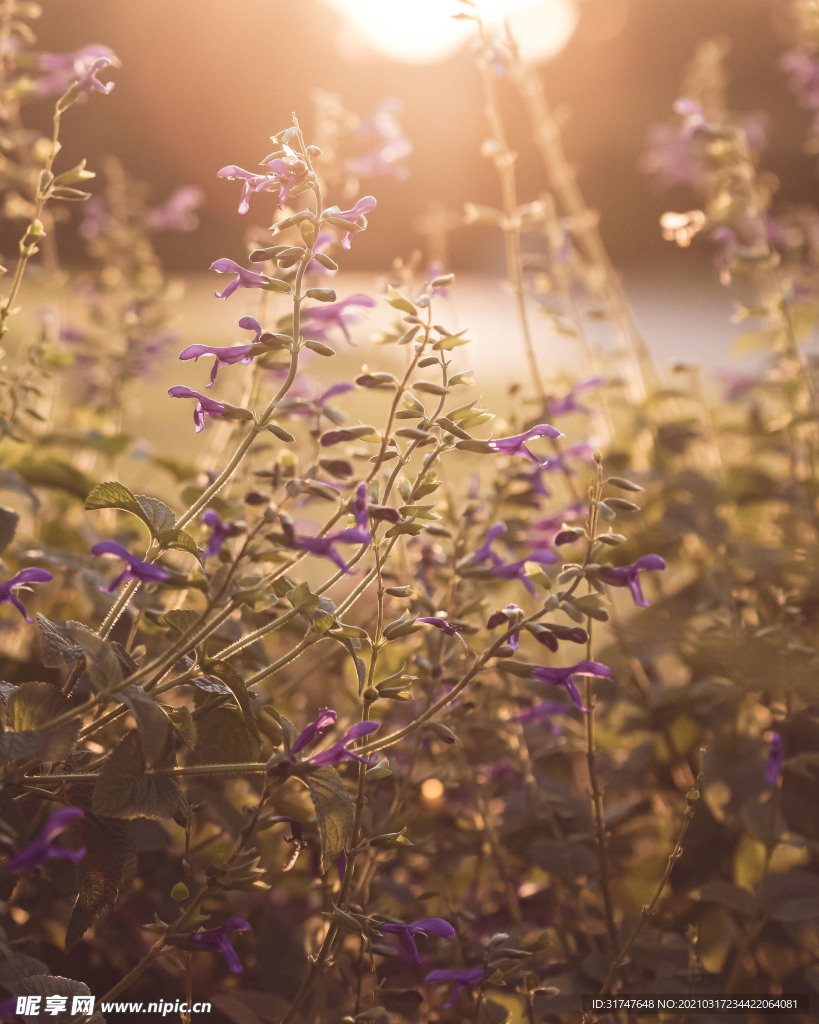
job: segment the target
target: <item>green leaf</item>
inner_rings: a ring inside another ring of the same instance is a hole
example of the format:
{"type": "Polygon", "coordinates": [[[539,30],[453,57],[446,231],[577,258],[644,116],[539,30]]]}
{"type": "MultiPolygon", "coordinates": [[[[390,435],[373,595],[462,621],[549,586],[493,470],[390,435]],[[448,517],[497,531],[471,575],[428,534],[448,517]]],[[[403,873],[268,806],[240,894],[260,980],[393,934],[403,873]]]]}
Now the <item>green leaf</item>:
{"type": "Polygon", "coordinates": [[[167,717],[157,705],[153,697],[139,686],[134,685],[116,693],[116,699],[127,706],[134,714],[147,767],[154,768],[166,750],[169,723],[167,717]]]}
{"type": "Polygon", "coordinates": [[[158,623],[162,626],[167,626],[176,630],[181,634],[185,632],[201,620],[201,614],[191,609],[172,609],[165,613],[158,619],[158,623]]]}
{"type": "Polygon", "coordinates": [[[317,815],[321,847],[321,869],[324,874],[340,854],[348,848],[352,840],[355,815],[355,802],[337,771],[332,766],[321,766],[306,774],[305,780],[317,815]]]}
{"type": "Polygon", "coordinates": [[[298,610],[308,617],[315,613],[320,608],[320,602],[319,597],[311,592],[307,583],[303,581],[287,593],[287,599],[294,609],[298,610]]]}
{"type": "MultiPolygon", "coordinates": [[[[79,1016],[70,1012],[73,996],[78,995],[91,995],[88,986],[83,983],[65,977],[39,974],[21,979],[14,987],[15,996],[33,995],[40,996],[43,1007],[47,997],[55,995],[65,997],[67,1009],[43,1019],[47,1019],[54,1024],[72,1024],[79,1016]]],[[[85,1024],[105,1024],[105,1019],[101,1012],[97,1011],[85,1019],[85,1024]]],[[[35,1019],[41,1018],[39,1013],[35,1019]]]]}
{"type": "Polygon", "coordinates": [[[245,763],[257,760],[260,752],[260,745],[250,733],[243,717],[232,708],[218,707],[207,711],[197,721],[198,738],[193,757],[199,764],[245,763]]]}
{"type": "Polygon", "coordinates": [[[36,459],[28,455],[14,467],[20,475],[28,484],[66,492],[84,501],[91,488],[91,482],[80,470],[68,463],[55,458],[36,459]]]}
{"type": "Polygon", "coordinates": [[[126,676],[131,674],[136,668],[136,664],[119,644],[103,640],[87,627],[77,622],[69,621],[64,624],[64,633],[68,639],[82,649],[88,661],[87,670],[94,686],[103,693],[117,688],[126,676]]]}
{"type": "Polygon", "coordinates": [[[191,535],[182,529],[173,528],[168,530],[163,530],[156,535],[157,542],[165,549],[170,548],[184,551],[192,555],[202,564],[203,559],[198,546],[191,535]]]}
{"type": "Polygon", "coordinates": [[[400,293],[397,289],[390,285],[387,292],[387,301],[390,306],[410,315],[415,315],[417,311],[414,305],[400,293]]]}
{"type": "Polygon", "coordinates": [[[0,762],[6,763],[25,760],[33,757],[40,758],[42,754],[44,745],[43,737],[36,731],[27,730],[18,732],[8,731],[0,734],[0,762]]]}
{"type": "Polygon", "coordinates": [[[133,825],[129,822],[99,817],[86,810],[85,816],[72,824],[72,833],[86,850],[86,855],[79,864],[79,892],[68,923],[65,941],[66,950],[70,951],[102,914],[116,905],[128,894],[137,865],[137,857],[134,851],[133,825]]]}
{"type": "Polygon", "coordinates": [[[160,709],[167,718],[176,733],[189,748],[194,749],[196,745],[198,733],[197,728],[190,711],[187,707],[177,707],[156,702],[156,706],[160,709]]]}
{"type": "Polygon", "coordinates": [[[75,661],[84,654],[83,648],[75,643],[71,638],[67,623],[53,622],[38,612],[36,617],[40,632],[40,653],[42,662],[46,667],[57,668],[74,665],[75,661]]]}
{"type": "Polygon", "coordinates": [[[147,524],[145,513],[135,496],[126,486],[116,481],[100,483],[87,496],[85,506],[86,510],[97,510],[107,508],[114,508],[129,512],[147,524]]]}
{"type": "Polygon", "coordinates": [[[158,539],[161,533],[172,530],[177,520],[172,510],[166,503],[155,497],[140,494],[134,496],[142,510],[143,518],[155,539],[158,539]]]}
{"type": "Polygon", "coordinates": [[[13,739],[11,733],[4,733],[5,747],[12,753],[32,743],[27,734],[33,733],[39,736],[41,743],[40,756],[47,760],[58,761],[67,757],[72,750],[81,725],[81,719],[77,718],[51,728],[49,722],[70,709],[70,704],[57,687],[44,682],[28,682],[15,687],[6,704],[7,725],[15,733],[25,734],[25,738],[13,739]]]}
{"type": "MultiPolygon", "coordinates": [[[[172,818],[187,807],[187,803],[176,780],[167,776],[148,774],[139,734],[136,730],[131,730],[113,750],[106,760],[94,789],[92,805],[94,813],[106,817],[121,819],[147,818],[160,819],[172,818]]],[[[164,760],[172,761],[173,756],[171,751],[171,757],[164,760]]]]}
{"type": "Polygon", "coordinates": [[[208,660],[203,667],[208,674],[222,681],[232,692],[247,724],[254,736],[259,737],[258,727],[252,714],[249,697],[244,679],[241,675],[232,665],[225,661],[214,661],[208,660]]]}
{"type": "Polygon", "coordinates": [[[19,519],[19,514],[12,509],[0,506],[0,552],[6,549],[14,538],[19,519]]]}

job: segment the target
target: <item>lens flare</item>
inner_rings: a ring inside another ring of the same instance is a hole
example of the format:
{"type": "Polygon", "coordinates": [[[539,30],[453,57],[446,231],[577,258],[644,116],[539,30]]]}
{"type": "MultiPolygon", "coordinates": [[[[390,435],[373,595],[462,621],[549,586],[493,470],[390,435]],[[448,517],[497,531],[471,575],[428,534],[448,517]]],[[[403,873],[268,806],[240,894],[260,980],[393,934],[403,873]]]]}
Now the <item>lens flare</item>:
{"type": "MultiPolygon", "coordinates": [[[[461,8],[445,0],[326,0],[344,16],[348,38],[353,32],[358,39],[393,60],[410,63],[434,63],[451,55],[475,34],[474,26],[467,20],[454,20],[452,16],[461,8]]],[[[507,22],[520,47],[522,57],[528,61],[544,60],[560,51],[571,36],[578,19],[573,0],[477,0],[476,8],[488,29],[499,30],[507,22]]]]}

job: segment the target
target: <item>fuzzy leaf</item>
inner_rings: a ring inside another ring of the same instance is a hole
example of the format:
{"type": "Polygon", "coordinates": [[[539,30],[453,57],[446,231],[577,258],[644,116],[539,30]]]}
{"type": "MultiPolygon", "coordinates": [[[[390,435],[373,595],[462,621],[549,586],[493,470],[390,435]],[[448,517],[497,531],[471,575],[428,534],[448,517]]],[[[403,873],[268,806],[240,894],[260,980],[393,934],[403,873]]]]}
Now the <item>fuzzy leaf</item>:
{"type": "Polygon", "coordinates": [[[198,738],[193,757],[197,762],[202,764],[243,763],[259,759],[260,745],[250,733],[246,723],[242,716],[232,708],[216,707],[197,720],[198,738]]]}
{"type": "MultiPolygon", "coordinates": [[[[88,986],[83,983],[65,977],[39,974],[22,979],[15,987],[15,996],[32,995],[40,996],[44,1006],[47,995],[65,996],[67,1009],[46,1017],[38,1014],[37,1019],[45,1019],[56,1024],[71,1024],[78,1019],[78,1014],[71,1014],[72,996],[77,995],[91,995],[88,986]]],[[[101,1012],[97,1011],[86,1019],[85,1024],[105,1024],[105,1019],[101,1012]]]]}
{"type": "Polygon", "coordinates": [[[254,736],[259,737],[258,729],[250,707],[250,701],[245,682],[242,676],[232,665],[224,661],[208,661],[205,666],[208,673],[220,680],[230,689],[247,724],[254,736]]]}
{"type": "Polygon", "coordinates": [[[67,623],[53,622],[37,612],[37,620],[40,632],[40,653],[42,662],[46,667],[55,668],[66,666],[73,666],[74,662],[84,653],[83,648],[72,641],[67,623]]]}
{"type": "Polygon", "coordinates": [[[113,750],[104,765],[94,789],[92,806],[94,813],[110,818],[129,819],[144,817],[158,819],[172,818],[188,805],[176,780],[167,776],[148,774],[139,734],[136,730],[131,730],[113,750]]]}
{"type": "Polygon", "coordinates": [[[176,522],[176,518],[171,508],[161,500],[150,496],[140,494],[134,496],[142,510],[144,519],[154,537],[158,539],[160,534],[172,530],[176,522]]]}
{"type": "Polygon", "coordinates": [[[138,685],[130,686],[116,694],[116,699],[126,705],[134,714],[147,767],[153,768],[161,757],[166,747],[169,723],[167,717],[157,705],[153,697],[138,685]]]}
{"type": "Polygon", "coordinates": [[[337,771],[332,766],[322,766],[310,772],[305,779],[317,815],[321,847],[321,871],[326,872],[340,854],[347,849],[352,839],[355,814],[355,802],[337,771]]]}
{"type": "Polygon", "coordinates": [[[97,510],[107,508],[113,508],[126,511],[136,516],[147,525],[148,521],[143,509],[133,493],[124,485],[116,481],[110,481],[99,484],[87,496],[85,506],[86,510],[97,510]]]}
{"type": "MultiPolygon", "coordinates": [[[[52,719],[70,709],[69,703],[56,686],[43,682],[27,682],[16,687],[7,700],[6,711],[9,728],[15,733],[29,734],[34,733],[39,736],[41,743],[41,755],[44,759],[58,761],[66,758],[73,748],[81,723],[79,718],[71,720],[55,727],[48,728],[52,719]]],[[[15,742],[9,733],[4,733],[5,746],[12,751],[30,743],[28,738],[15,742]]]]}
{"type": "Polygon", "coordinates": [[[137,858],[133,848],[133,824],[126,821],[103,818],[86,811],[85,816],[73,824],[73,832],[79,842],[87,851],[79,866],[79,892],[68,923],[65,941],[66,950],[70,951],[102,914],[120,902],[129,892],[137,864],[137,858]]]}
{"type": "Polygon", "coordinates": [[[174,528],[167,530],[163,530],[156,535],[156,539],[163,548],[170,548],[184,551],[193,555],[201,564],[202,558],[199,549],[196,543],[189,533],[181,529],[174,528]]]}
{"type": "Polygon", "coordinates": [[[156,705],[168,719],[173,729],[186,745],[192,749],[196,746],[198,731],[190,710],[186,707],[178,707],[164,704],[157,702],[156,705]]]}

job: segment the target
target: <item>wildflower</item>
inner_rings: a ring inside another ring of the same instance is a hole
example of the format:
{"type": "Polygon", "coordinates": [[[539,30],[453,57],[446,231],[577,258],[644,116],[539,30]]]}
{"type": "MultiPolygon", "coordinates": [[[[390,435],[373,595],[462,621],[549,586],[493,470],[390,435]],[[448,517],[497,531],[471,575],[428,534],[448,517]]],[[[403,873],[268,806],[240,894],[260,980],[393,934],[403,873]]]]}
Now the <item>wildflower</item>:
{"type": "Polygon", "coordinates": [[[481,967],[469,968],[455,971],[438,969],[430,972],[426,975],[425,984],[429,986],[437,983],[444,982],[453,984],[452,992],[448,1001],[443,1008],[448,1009],[453,1007],[458,995],[463,989],[481,983],[485,977],[485,968],[481,967]]]}
{"type": "Polygon", "coordinates": [[[468,646],[459,631],[463,629],[463,625],[449,621],[437,616],[419,617],[415,621],[422,623],[429,624],[439,629],[448,636],[456,636],[468,651],[468,646]]]}
{"type": "Polygon", "coordinates": [[[73,83],[85,83],[81,91],[95,90],[110,93],[114,86],[113,82],[104,85],[96,80],[95,76],[104,66],[118,66],[119,62],[113,51],[106,46],[98,44],[89,44],[73,52],[62,54],[43,53],[38,57],[40,69],[46,73],[34,82],[33,90],[42,96],[54,96],[64,94],[73,83]]]}
{"type": "MultiPolygon", "coordinates": [[[[331,223],[336,219],[356,225],[355,232],[366,230],[367,225],[366,214],[370,214],[377,204],[375,198],[371,196],[364,196],[351,209],[334,213],[334,218],[330,218],[331,223]]],[[[342,248],[348,251],[351,247],[351,238],[354,230],[350,228],[344,231],[341,242],[342,248]]]]}
{"type": "Polygon", "coordinates": [[[264,288],[268,283],[268,278],[257,272],[243,268],[234,261],[226,258],[222,258],[214,262],[209,268],[219,273],[235,273],[235,278],[227,286],[222,293],[216,292],[214,297],[226,299],[239,288],[264,288]]]}
{"type": "Polygon", "coordinates": [[[225,957],[231,974],[239,974],[243,972],[243,968],[238,956],[227,937],[228,933],[236,931],[252,931],[251,925],[243,919],[236,917],[231,917],[224,921],[219,927],[190,934],[189,942],[198,949],[220,950],[225,957]]]}
{"type": "Polygon", "coordinates": [[[294,407],[288,410],[289,415],[316,415],[320,417],[325,414],[332,422],[338,425],[344,422],[345,415],[338,410],[327,404],[327,400],[340,394],[355,390],[355,386],[347,382],[338,382],[323,392],[313,400],[304,400],[299,407],[294,407]]]}
{"type": "Polygon", "coordinates": [[[546,463],[544,469],[548,471],[561,471],[567,475],[574,475],[574,471],[569,468],[566,464],[566,460],[570,458],[579,459],[584,459],[588,461],[593,461],[594,455],[594,450],[591,445],[585,442],[578,442],[568,447],[557,455],[549,458],[546,463]]]}
{"type": "Polygon", "coordinates": [[[375,301],[369,296],[362,294],[355,294],[340,302],[313,307],[304,311],[302,315],[302,335],[309,340],[326,341],[328,329],[333,326],[338,327],[342,332],[347,340],[351,340],[348,328],[349,321],[354,318],[354,314],[349,312],[349,307],[375,307],[375,301]]]}
{"type": "Polygon", "coordinates": [[[34,620],[28,616],[25,608],[20,600],[14,593],[15,589],[29,583],[38,583],[52,581],[53,575],[43,568],[31,567],[22,570],[10,579],[0,585],[0,604],[13,604],[21,613],[27,622],[32,623],[34,620]]]}
{"type": "Polygon", "coordinates": [[[570,708],[561,701],[544,701],[523,712],[517,716],[518,721],[525,724],[537,724],[544,727],[554,736],[560,735],[562,731],[561,727],[553,721],[553,716],[557,714],[567,714],[570,708]]]}
{"type": "Polygon", "coordinates": [[[292,188],[304,181],[310,172],[305,161],[293,150],[286,143],[283,147],[283,156],[270,160],[267,165],[270,174],[261,174],[250,172],[234,165],[225,166],[217,173],[217,177],[233,180],[242,180],[243,184],[238,213],[243,214],[248,212],[250,195],[254,192],[268,191],[279,188],[279,208],[283,207],[292,188]]]}
{"type": "MultiPolygon", "coordinates": [[[[349,729],[341,740],[325,750],[306,759],[306,763],[316,766],[334,765],[346,760],[354,760],[367,764],[373,764],[377,758],[366,758],[348,749],[350,743],[377,730],[381,723],[370,721],[364,721],[356,724],[349,729]]],[[[319,714],[299,735],[291,747],[288,760],[294,764],[294,755],[312,743],[328,729],[336,724],[337,716],[334,710],[325,708],[319,714]]]]}
{"type": "Polygon", "coordinates": [[[370,544],[371,540],[369,532],[357,527],[353,529],[347,529],[320,537],[295,537],[292,543],[297,549],[328,558],[334,562],[345,574],[350,574],[352,571],[335,547],[336,543],[370,544]]]}
{"type": "Polygon", "coordinates": [[[13,872],[27,870],[36,866],[49,859],[57,858],[70,860],[76,863],[85,855],[85,848],[74,850],[59,846],[52,843],[55,837],[65,831],[72,822],[82,817],[84,812],[79,807],[65,807],[49,816],[37,839],[8,858],[4,866],[4,871],[13,872]]]}
{"type": "Polygon", "coordinates": [[[193,186],[185,186],[175,191],[169,198],[164,205],[154,210],[149,214],[147,222],[149,228],[157,230],[193,231],[198,225],[198,218],[193,211],[204,202],[204,193],[200,188],[193,186]]]}
{"type": "Polygon", "coordinates": [[[247,330],[252,330],[255,335],[254,341],[245,345],[226,347],[215,347],[204,345],[189,345],[180,354],[179,358],[183,360],[192,359],[198,360],[200,356],[211,355],[215,357],[208,388],[213,386],[220,367],[240,363],[247,364],[251,362],[254,356],[264,350],[258,343],[264,330],[254,316],[247,315],[242,317],[238,322],[239,326],[247,330]]]}
{"type": "Polygon", "coordinates": [[[556,554],[546,549],[532,549],[527,556],[514,562],[506,562],[492,549],[491,545],[495,538],[506,531],[506,524],[499,523],[492,526],[488,532],[485,542],[474,554],[474,559],[478,562],[490,560],[492,564],[490,571],[493,576],[500,579],[519,579],[533,596],[537,591],[526,573],[525,568],[526,562],[536,562],[540,564],[554,564],[557,560],[556,554]]]}
{"type": "Polygon", "coordinates": [[[574,665],[561,668],[537,667],[531,669],[530,674],[532,678],[549,684],[561,687],[567,691],[576,707],[583,712],[588,712],[589,709],[584,707],[578,690],[573,680],[573,675],[583,675],[601,678],[610,678],[611,670],[603,664],[591,661],[581,661],[574,665]]]}
{"type": "Polygon", "coordinates": [[[104,541],[94,545],[91,550],[92,554],[98,556],[106,554],[112,554],[126,561],[128,567],[106,588],[98,588],[103,592],[112,593],[121,583],[131,580],[137,580],[145,582],[155,582],[169,579],[169,574],[164,568],[144,561],[130,554],[124,546],[114,541],[104,541]]]}
{"type": "Polygon", "coordinates": [[[778,732],[774,732],[771,737],[769,752],[767,759],[765,775],[765,780],[768,785],[776,785],[781,773],[783,764],[784,754],[781,736],[778,732]]]}
{"type": "Polygon", "coordinates": [[[203,429],[206,415],[215,416],[222,416],[225,410],[224,404],[200,394],[185,386],[178,385],[168,389],[168,394],[172,397],[194,398],[198,400],[194,412],[194,418],[195,428],[197,433],[203,429]]]}
{"type": "Polygon", "coordinates": [[[673,104],[674,111],[683,118],[683,125],[681,133],[684,138],[692,138],[695,133],[701,130],[706,132],[713,131],[716,126],[708,120],[699,102],[689,98],[679,98],[673,104]]]}
{"type": "Polygon", "coordinates": [[[388,98],[382,101],[372,115],[361,120],[354,131],[355,136],[367,143],[372,142],[376,147],[361,156],[344,161],[348,174],[364,177],[384,175],[390,175],[400,179],[406,178],[408,173],[406,169],[401,163],[412,151],[412,143],[404,137],[397,117],[402,105],[398,99],[388,98]]]}
{"type": "Polygon", "coordinates": [[[561,432],[549,424],[540,424],[521,434],[505,438],[492,439],[487,442],[494,451],[509,455],[520,455],[542,468],[548,464],[548,460],[540,460],[527,448],[525,442],[533,438],[548,437],[553,439],[563,436],[561,432]]]}
{"type": "Polygon", "coordinates": [[[411,949],[413,957],[416,963],[420,964],[421,960],[419,952],[414,940],[414,935],[421,935],[425,937],[431,934],[440,937],[450,939],[455,938],[455,931],[452,925],[440,918],[429,918],[420,920],[409,924],[393,923],[386,922],[376,925],[382,933],[396,934],[405,940],[411,949]]]}
{"type": "MultiPolygon", "coordinates": [[[[510,625],[524,617],[523,610],[516,604],[510,603],[503,609],[492,614],[487,622],[487,628],[491,630],[495,628],[499,625],[505,624],[508,630],[510,625]]],[[[509,646],[514,650],[518,650],[520,633],[519,630],[512,633],[506,641],[509,646]]]]}
{"type": "Polygon", "coordinates": [[[699,182],[704,173],[697,158],[696,145],[689,136],[682,134],[676,126],[665,124],[655,124],[649,128],[647,151],[641,156],[638,167],[642,172],[654,176],[661,188],[669,188],[679,185],[693,185],[699,182]]]}
{"type": "Polygon", "coordinates": [[[352,510],[356,526],[361,530],[367,530],[369,517],[366,488],[366,483],[362,482],[358,486],[356,490],[356,494],[352,504],[352,510]]]}
{"type": "Polygon", "coordinates": [[[208,544],[203,553],[205,558],[215,556],[219,554],[225,541],[230,534],[231,530],[231,524],[224,522],[217,513],[215,509],[209,508],[202,514],[202,522],[211,529],[211,535],[208,544]]]}
{"type": "Polygon", "coordinates": [[[582,392],[596,387],[603,383],[603,377],[594,377],[577,383],[568,393],[561,398],[550,400],[549,413],[554,416],[575,412],[588,413],[588,408],[577,402],[577,396],[582,392]]]}
{"type": "Polygon", "coordinates": [[[641,557],[631,565],[620,567],[610,567],[598,570],[598,577],[608,585],[616,587],[628,587],[637,606],[642,607],[648,607],[650,603],[644,596],[639,579],[639,572],[645,570],[662,570],[666,568],[666,564],[663,558],[655,554],[650,554],[641,557]]]}
{"type": "Polygon", "coordinates": [[[780,67],[789,77],[789,88],[798,98],[803,107],[815,110],[819,108],[819,60],[799,50],[790,50],[784,54],[780,60],[780,67]]]}

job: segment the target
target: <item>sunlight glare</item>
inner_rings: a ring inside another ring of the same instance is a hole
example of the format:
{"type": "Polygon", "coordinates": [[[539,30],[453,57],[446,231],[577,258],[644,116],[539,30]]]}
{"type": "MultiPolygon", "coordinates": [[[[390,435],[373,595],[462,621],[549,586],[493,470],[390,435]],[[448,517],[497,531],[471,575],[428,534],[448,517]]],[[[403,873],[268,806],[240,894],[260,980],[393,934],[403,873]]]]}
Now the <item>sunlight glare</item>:
{"type": "MultiPolygon", "coordinates": [[[[410,63],[432,63],[447,58],[474,35],[474,27],[469,21],[452,19],[460,7],[446,0],[326,0],[346,17],[348,28],[383,55],[395,60],[410,63]]],[[[577,13],[572,0],[478,0],[477,8],[487,27],[497,32],[507,20],[526,60],[543,60],[557,53],[568,41],[577,23],[577,13]]]]}

